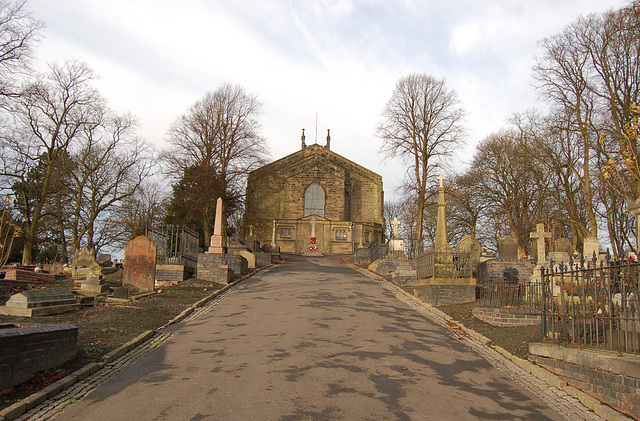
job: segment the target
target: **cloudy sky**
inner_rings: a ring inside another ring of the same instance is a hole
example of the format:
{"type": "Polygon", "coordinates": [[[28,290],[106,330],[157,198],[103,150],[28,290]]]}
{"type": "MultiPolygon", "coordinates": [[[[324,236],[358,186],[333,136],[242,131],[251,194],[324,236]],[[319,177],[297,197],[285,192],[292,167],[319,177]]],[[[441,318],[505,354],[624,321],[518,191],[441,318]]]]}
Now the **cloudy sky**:
{"type": "Polygon", "coordinates": [[[499,129],[511,114],[537,105],[537,95],[531,84],[531,69],[538,41],[559,31],[578,16],[624,6],[626,0],[319,0],[305,1],[291,0],[27,0],[33,16],[47,25],[37,56],[43,70],[48,62],[77,58],[86,61],[100,76],[97,85],[114,110],[131,112],[139,118],[141,136],[161,150],[169,125],[206,92],[228,82],[241,85],[249,92],[257,95],[262,103],[262,134],[267,140],[272,160],[299,150],[301,129],[306,127],[308,143],[314,143],[317,114],[318,143],[325,144],[326,130],[331,128],[332,150],[382,175],[386,194],[390,200],[404,173],[401,163],[384,161],[378,151],[381,141],[375,137],[375,127],[398,78],[411,73],[424,73],[446,80],[447,86],[457,92],[468,115],[467,124],[469,136],[453,166],[460,168],[471,159],[475,145],[490,133],[499,129]]]}

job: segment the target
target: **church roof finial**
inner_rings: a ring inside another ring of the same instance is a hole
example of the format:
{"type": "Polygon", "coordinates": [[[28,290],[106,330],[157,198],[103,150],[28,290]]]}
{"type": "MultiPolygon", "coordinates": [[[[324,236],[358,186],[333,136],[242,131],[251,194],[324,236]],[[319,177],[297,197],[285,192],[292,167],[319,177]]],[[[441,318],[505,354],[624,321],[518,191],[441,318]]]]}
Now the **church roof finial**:
{"type": "Polygon", "coordinates": [[[305,137],[305,130],[303,127],[302,131],[301,140],[301,147],[302,149],[306,148],[305,137]]]}
{"type": "Polygon", "coordinates": [[[327,129],[327,131],[326,146],[324,146],[328,149],[330,149],[330,139],[331,141],[330,134],[330,129],[327,129]]]}

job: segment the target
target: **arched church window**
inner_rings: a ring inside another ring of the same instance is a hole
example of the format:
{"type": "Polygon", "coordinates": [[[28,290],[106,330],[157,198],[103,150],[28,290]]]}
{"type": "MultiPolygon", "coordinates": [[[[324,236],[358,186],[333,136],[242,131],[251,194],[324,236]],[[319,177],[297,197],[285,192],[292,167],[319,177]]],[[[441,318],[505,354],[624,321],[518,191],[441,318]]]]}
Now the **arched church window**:
{"type": "Polygon", "coordinates": [[[305,192],[304,209],[304,216],[314,215],[314,214],[319,216],[324,217],[325,198],[325,194],[323,190],[319,185],[314,183],[307,187],[305,192]]]}

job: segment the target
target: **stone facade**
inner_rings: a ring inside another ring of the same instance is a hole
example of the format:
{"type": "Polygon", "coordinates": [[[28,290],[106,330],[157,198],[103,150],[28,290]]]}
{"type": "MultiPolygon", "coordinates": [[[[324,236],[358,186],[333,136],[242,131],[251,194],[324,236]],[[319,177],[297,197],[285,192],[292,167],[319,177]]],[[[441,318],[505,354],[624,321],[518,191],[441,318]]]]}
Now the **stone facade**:
{"type": "Polygon", "coordinates": [[[310,218],[316,218],[316,245],[319,252],[326,254],[352,254],[357,248],[366,246],[377,238],[382,240],[384,223],[383,211],[384,197],[381,176],[333,152],[327,146],[315,145],[304,146],[301,150],[251,172],[247,184],[247,206],[245,214],[245,227],[252,226],[257,239],[263,244],[272,244],[273,221],[276,221],[275,239],[282,252],[303,253],[308,249],[311,232],[310,218]],[[305,215],[305,192],[313,184],[320,186],[324,195],[323,212],[305,215]]]}

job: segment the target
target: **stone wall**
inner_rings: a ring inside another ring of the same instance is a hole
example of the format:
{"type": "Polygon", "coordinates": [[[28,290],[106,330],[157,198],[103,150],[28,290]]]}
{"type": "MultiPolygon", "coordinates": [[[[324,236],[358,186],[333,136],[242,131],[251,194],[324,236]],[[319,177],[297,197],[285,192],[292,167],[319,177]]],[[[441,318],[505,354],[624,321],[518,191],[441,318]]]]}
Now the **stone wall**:
{"type": "Polygon", "coordinates": [[[423,300],[426,303],[436,306],[448,304],[455,304],[475,301],[475,286],[467,285],[429,285],[427,286],[414,286],[414,290],[418,293],[419,298],[423,300]]]}
{"type": "Polygon", "coordinates": [[[258,268],[270,265],[272,260],[272,256],[271,253],[266,253],[256,252],[254,254],[256,258],[256,267],[258,268]]]}
{"type": "Polygon", "coordinates": [[[167,285],[176,284],[181,282],[188,278],[192,273],[183,265],[156,265],[155,279],[156,285],[167,285]]]}
{"type": "Polygon", "coordinates": [[[495,326],[504,327],[510,327],[523,326],[538,325],[541,323],[539,310],[516,309],[500,308],[476,307],[472,310],[474,316],[485,322],[495,326]]]}
{"type": "Polygon", "coordinates": [[[532,273],[533,263],[527,260],[519,261],[492,259],[480,263],[478,271],[478,283],[483,284],[494,282],[500,282],[504,281],[505,270],[512,269],[516,269],[518,273],[519,282],[528,282],[532,273]]]}
{"type": "Polygon", "coordinates": [[[214,281],[222,276],[220,274],[218,269],[223,265],[228,265],[229,270],[237,277],[244,273],[248,270],[247,260],[241,256],[198,253],[197,276],[200,279],[210,280],[214,281]]]}
{"type": "Polygon", "coordinates": [[[71,325],[52,325],[48,326],[0,329],[0,389],[20,384],[28,380],[37,372],[57,367],[70,360],[75,358],[78,333],[78,327],[71,325]]]}
{"type": "Polygon", "coordinates": [[[562,377],[572,386],[578,388],[637,420],[640,419],[640,360],[637,355],[624,357],[618,356],[616,351],[571,348],[554,344],[529,343],[529,359],[535,363],[562,377]]]}

